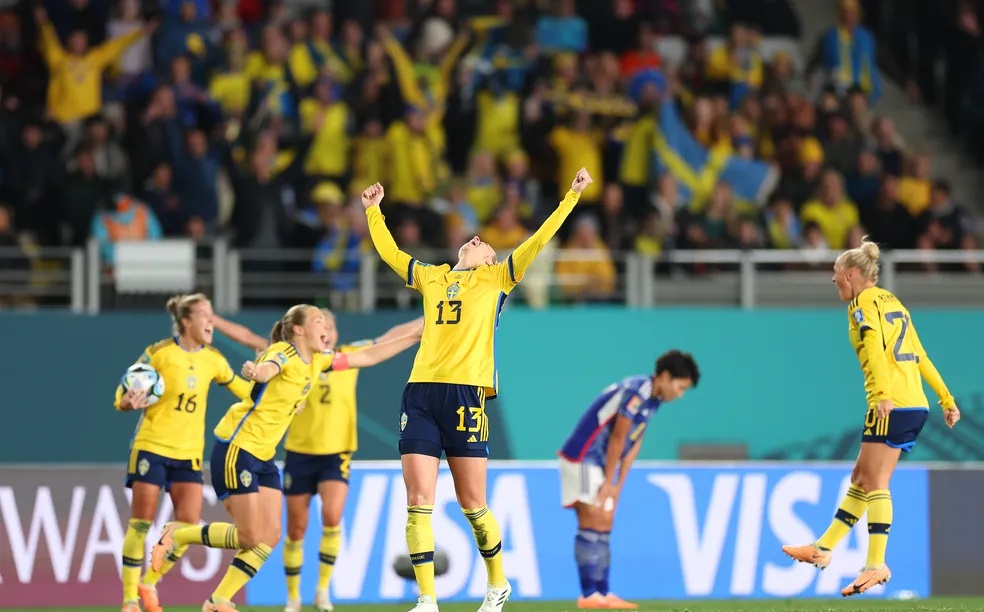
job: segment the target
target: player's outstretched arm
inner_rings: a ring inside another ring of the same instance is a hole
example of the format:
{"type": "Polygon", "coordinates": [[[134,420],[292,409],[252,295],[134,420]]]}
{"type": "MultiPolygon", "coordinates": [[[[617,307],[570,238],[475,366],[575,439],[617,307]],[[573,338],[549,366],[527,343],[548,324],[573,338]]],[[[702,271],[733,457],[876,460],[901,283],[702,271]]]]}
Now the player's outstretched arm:
{"type": "Polygon", "coordinates": [[[264,338],[256,334],[246,327],[237,323],[227,320],[217,314],[213,316],[213,322],[215,329],[237,343],[252,349],[259,351],[265,350],[270,343],[264,338]]]}
{"type": "MultiPolygon", "coordinates": [[[[364,368],[374,366],[395,356],[419,342],[423,331],[423,320],[421,317],[408,334],[394,339],[381,342],[362,350],[341,355],[345,358],[345,365],[350,368],[364,368]]],[[[338,367],[333,365],[333,369],[343,369],[338,367]]]]}
{"type": "Polygon", "coordinates": [[[413,260],[411,256],[399,249],[391,233],[387,227],[379,206],[384,197],[384,188],[379,182],[365,189],[362,195],[362,202],[366,211],[371,239],[382,260],[394,270],[405,282],[409,282],[410,265],[413,260]]]}
{"type": "Polygon", "coordinates": [[[510,256],[512,262],[511,270],[514,281],[519,282],[537,255],[559,230],[565,220],[573,210],[585,188],[594,181],[583,167],[575,177],[570,190],[554,212],[545,220],[537,231],[515,249],[510,256]]]}
{"type": "Polygon", "coordinates": [[[423,316],[414,320],[394,326],[388,330],[383,334],[375,339],[376,343],[384,342],[402,337],[413,333],[418,329],[422,330],[423,324],[423,316]]]}
{"type": "Polygon", "coordinates": [[[246,361],[243,365],[241,371],[242,377],[247,380],[251,380],[261,384],[267,383],[280,373],[281,369],[277,363],[272,361],[264,361],[263,363],[257,364],[251,361],[246,361]]]}

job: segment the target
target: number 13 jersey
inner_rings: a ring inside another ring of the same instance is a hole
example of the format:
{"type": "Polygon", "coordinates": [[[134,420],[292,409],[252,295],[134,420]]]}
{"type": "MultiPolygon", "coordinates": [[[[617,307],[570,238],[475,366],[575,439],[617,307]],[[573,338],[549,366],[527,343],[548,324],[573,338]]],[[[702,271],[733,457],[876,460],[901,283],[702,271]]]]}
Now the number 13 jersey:
{"type": "Polygon", "coordinates": [[[505,261],[492,265],[485,265],[473,270],[452,270],[449,265],[431,266],[415,260],[410,261],[407,272],[407,285],[421,293],[423,298],[424,330],[408,382],[460,384],[484,388],[487,399],[497,395],[498,384],[495,357],[495,332],[506,296],[518,284],[512,273],[512,257],[505,261]]]}

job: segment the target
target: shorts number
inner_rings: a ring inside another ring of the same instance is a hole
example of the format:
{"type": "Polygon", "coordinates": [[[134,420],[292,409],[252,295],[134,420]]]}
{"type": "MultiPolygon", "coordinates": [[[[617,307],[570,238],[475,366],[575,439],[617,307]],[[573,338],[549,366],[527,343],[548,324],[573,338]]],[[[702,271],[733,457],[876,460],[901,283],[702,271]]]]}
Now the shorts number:
{"type": "Polygon", "coordinates": [[[457,409],[459,420],[456,430],[462,432],[475,433],[479,433],[479,441],[483,442],[488,440],[488,426],[486,417],[483,407],[467,407],[462,406],[457,409]],[[474,424],[466,427],[466,414],[474,424]]]}
{"type": "Polygon", "coordinates": [[[192,395],[187,398],[186,402],[184,393],[178,396],[178,401],[175,410],[178,411],[182,411],[189,413],[193,413],[196,411],[197,407],[196,401],[197,395],[192,395]]]}
{"type": "Polygon", "coordinates": [[[461,308],[462,302],[459,300],[448,300],[446,304],[448,308],[449,312],[448,311],[449,318],[445,319],[445,302],[440,300],[437,304],[438,316],[436,324],[440,325],[445,324],[458,324],[461,319],[461,308]],[[452,319],[449,317],[451,316],[455,317],[452,319]]]}
{"type": "Polygon", "coordinates": [[[331,405],[330,392],[330,385],[323,385],[319,401],[323,405],[331,405]]]}
{"type": "Polygon", "coordinates": [[[894,325],[896,321],[901,321],[901,330],[894,345],[893,352],[896,362],[918,361],[917,356],[912,353],[905,353],[901,352],[902,347],[911,321],[910,317],[901,311],[887,312],[885,316],[887,322],[894,325]]]}

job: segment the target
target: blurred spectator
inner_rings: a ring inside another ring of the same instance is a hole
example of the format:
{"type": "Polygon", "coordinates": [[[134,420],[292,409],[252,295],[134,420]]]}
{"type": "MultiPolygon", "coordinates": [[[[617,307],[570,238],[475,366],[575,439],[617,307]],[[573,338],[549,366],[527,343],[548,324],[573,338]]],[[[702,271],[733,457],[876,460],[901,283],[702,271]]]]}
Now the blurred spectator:
{"type": "Polygon", "coordinates": [[[549,54],[564,51],[579,53],[586,50],[588,42],[588,27],[583,18],[576,14],[574,0],[554,0],[555,10],[552,14],[542,15],[536,25],[536,43],[541,50],[549,54]]]}
{"type": "Polygon", "coordinates": [[[871,239],[888,248],[902,249],[913,247],[913,218],[899,202],[898,197],[898,179],[891,175],[884,175],[881,180],[881,184],[875,200],[871,207],[862,208],[861,220],[869,233],[871,239]]]}
{"type": "Polygon", "coordinates": [[[811,66],[819,66],[825,73],[825,81],[833,85],[839,93],[843,94],[853,86],[858,86],[867,94],[872,103],[877,102],[881,95],[882,87],[877,62],[877,52],[874,38],[869,30],[860,25],[861,11],[858,0],[839,0],[837,11],[837,24],[829,29],[819,40],[811,66]]]}
{"type": "Polygon", "coordinates": [[[613,297],[615,288],[616,272],[609,250],[599,235],[599,226],[591,217],[582,217],[576,222],[572,236],[560,251],[555,268],[558,284],[565,299],[576,302],[607,300],[613,297]]]}
{"type": "MultiPolygon", "coordinates": [[[[496,252],[499,260],[505,260],[511,252],[530,235],[528,231],[519,221],[518,212],[518,199],[514,196],[507,197],[506,201],[495,213],[489,224],[482,228],[480,235],[496,252]]],[[[511,193],[515,194],[514,189],[511,193]]]]}
{"type": "Polygon", "coordinates": [[[322,273],[327,272],[333,307],[353,309],[359,274],[363,255],[370,252],[372,248],[359,224],[353,222],[353,216],[344,205],[344,195],[337,185],[329,182],[318,184],[312,195],[323,229],[323,236],[316,246],[312,268],[313,272],[322,273]]]}
{"type": "Polygon", "coordinates": [[[801,225],[796,215],[791,200],[777,195],[771,199],[768,207],[765,212],[765,223],[767,231],[767,242],[772,248],[783,249],[791,249],[799,247],[802,241],[801,225]]]}
{"type": "Polygon", "coordinates": [[[821,228],[825,242],[830,248],[839,250],[845,248],[848,241],[848,235],[860,223],[858,210],[855,204],[848,199],[844,191],[842,178],[835,170],[827,170],[822,177],[815,198],[804,204],[801,213],[801,218],[804,223],[815,223],[821,228]]]}
{"type": "MultiPolygon", "coordinates": [[[[918,218],[918,238],[916,244],[918,248],[923,250],[942,249],[975,249],[979,247],[978,238],[979,229],[978,224],[968,213],[966,209],[952,202],[949,183],[939,180],[933,183],[931,194],[931,206],[918,218]]],[[[965,266],[969,270],[978,271],[981,264],[969,261],[965,266]]],[[[937,269],[936,264],[926,263],[926,268],[932,271],[937,269]]]]}
{"type": "Polygon", "coordinates": [[[925,154],[918,154],[908,161],[907,170],[899,182],[898,189],[898,200],[908,211],[914,217],[918,217],[930,206],[930,199],[931,185],[930,180],[932,171],[931,158],[925,154]]]}
{"type": "MultiPolygon", "coordinates": [[[[30,262],[19,241],[12,221],[11,209],[7,206],[0,203],[0,273],[16,271],[30,271],[30,262]]],[[[12,305],[14,297],[1,296],[0,305],[12,305]]]]}
{"type": "Polygon", "coordinates": [[[111,268],[115,262],[115,245],[122,241],[140,241],[157,240],[162,237],[162,230],[159,222],[151,209],[145,204],[124,193],[116,193],[112,199],[104,199],[103,202],[107,205],[105,209],[95,213],[91,221],[91,236],[99,242],[103,262],[111,268]]]}
{"type": "Polygon", "coordinates": [[[862,149],[857,158],[857,162],[846,177],[846,186],[848,197],[858,205],[861,210],[869,209],[873,206],[878,194],[881,182],[881,170],[878,158],[872,150],[862,149]]]}

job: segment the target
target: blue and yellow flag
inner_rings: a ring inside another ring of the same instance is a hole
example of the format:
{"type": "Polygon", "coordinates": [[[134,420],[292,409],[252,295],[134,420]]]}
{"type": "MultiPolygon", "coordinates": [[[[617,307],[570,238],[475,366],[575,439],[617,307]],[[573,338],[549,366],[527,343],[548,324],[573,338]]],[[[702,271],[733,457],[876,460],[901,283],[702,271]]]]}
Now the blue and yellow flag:
{"type": "Polygon", "coordinates": [[[654,137],[656,176],[668,171],[677,181],[681,196],[690,202],[691,209],[701,210],[718,182],[723,181],[730,185],[736,199],[752,205],[764,202],[776,185],[779,177],[777,169],[770,164],[759,160],[748,160],[732,154],[729,150],[715,148],[708,150],[695,139],[680,116],[673,100],[664,100],[660,106],[658,126],[654,137]]]}

